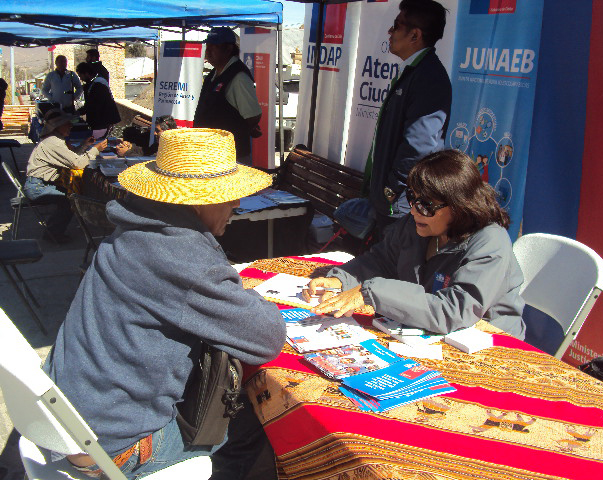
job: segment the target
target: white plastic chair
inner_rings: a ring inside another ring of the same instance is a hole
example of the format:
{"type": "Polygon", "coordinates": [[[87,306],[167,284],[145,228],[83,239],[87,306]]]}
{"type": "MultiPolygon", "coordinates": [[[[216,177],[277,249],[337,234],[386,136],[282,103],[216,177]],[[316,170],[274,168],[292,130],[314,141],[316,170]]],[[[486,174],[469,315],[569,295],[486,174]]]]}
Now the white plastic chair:
{"type": "Polygon", "coordinates": [[[560,324],[563,330],[564,338],[554,354],[556,358],[561,359],[570,344],[576,337],[589,313],[603,289],[603,259],[593,250],[577,241],[565,237],[541,233],[523,235],[514,243],[513,250],[524,276],[524,281],[520,293],[527,304],[547,314],[560,324]]]}
{"type": "MultiPolygon", "coordinates": [[[[16,429],[22,436],[19,443],[21,457],[29,480],[55,480],[78,479],[86,480],[90,478],[77,471],[65,458],[59,461],[51,461],[48,449],[68,455],[85,452],[91,456],[110,480],[125,480],[126,478],[99,444],[95,435],[55,384],[41,369],[41,361],[37,354],[2,310],[0,310],[0,383],[8,413],[16,429]]],[[[211,475],[211,459],[207,456],[200,456],[174,465],[145,477],[151,480],[166,480],[192,478],[199,479],[208,479],[211,475]]]]}

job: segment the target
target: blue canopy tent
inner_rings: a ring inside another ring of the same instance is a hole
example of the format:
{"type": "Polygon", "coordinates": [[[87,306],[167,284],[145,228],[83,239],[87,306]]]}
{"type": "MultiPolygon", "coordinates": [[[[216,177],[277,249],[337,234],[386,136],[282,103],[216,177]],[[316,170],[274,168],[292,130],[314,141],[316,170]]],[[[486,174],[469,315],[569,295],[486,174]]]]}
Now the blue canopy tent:
{"type": "Polygon", "coordinates": [[[78,3],[76,9],[72,3],[61,0],[37,0],[24,3],[22,0],[3,0],[0,4],[0,21],[13,21],[57,28],[71,31],[76,30],[95,32],[131,26],[192,28],[203,25],[273,25],[282,23],[282,3],[265,0],[240,0],[236,2],[225,2],[221,0],[198,0],[194,2],[187,0],[113,0],[109,3],[105,0],[90,0],[78,3]]]}
{"type": "Polygon", "coordinates": [[[109,42],[114,41],[138,41],[155,40],[159,37],[157,29],[135,27],[130,27],[99,32],[87,32],[78,30],[72,31],[68,31],[16,22],[0,22],[0,45],[15,46],[49,46],[64,43],[81,43],[105,41],[109,42]]]}
{"type": "MultiPolygon", "coordinates": [[[[194,30],[204,26],[276,26],[278,38],[278,66],[279,85],[282,92],[282,30],[283,8],[281,3],[268,0],[239,0],[235,2],[225,2],[221,0],[113,0],[88,0],[78,3],[76,9],[72,3],[61,0],[31,0],[25,3],[21,0],[1,0],[0,5],[0,31],[5,23],[16,22],[69,33],[70,38],[75,38],[82,32],[91,34],[91,39],[98,38],[100,34],[117,29],[114,39],[124,39],[120,34],[120,30],[130,27],[177,28],[182,31],[183,37],[187,30],[194,30]]],[[[281,158],[283,158],[283,133],[281,128],[281,158]]],[[[6,41],[15,41],[9,36],[6,41]]],[[[279,126],[284,124],[281,117],[279,126]]],[[[282,105],[279,111],[282,116],[282,105]]]]}

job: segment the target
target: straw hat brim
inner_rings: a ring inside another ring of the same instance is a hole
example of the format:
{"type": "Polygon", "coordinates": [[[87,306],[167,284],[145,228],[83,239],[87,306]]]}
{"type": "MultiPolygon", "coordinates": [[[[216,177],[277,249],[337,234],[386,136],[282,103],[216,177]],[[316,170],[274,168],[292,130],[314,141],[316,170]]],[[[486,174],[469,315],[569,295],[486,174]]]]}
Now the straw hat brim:
{"type": "Polygon", "coordinates": [[[134,165],[123,171],[117,178],[122,187],[138,196],[161,202],[176,204],[195,205],[215,204],[233,201],[253,194],[272,185],[272,177],[268,174],[247,166],[237,164],[237,171],[226,175],[204,179],[194,178],[180,178],[163,175],[155,171],[155,161],[151,161],[134,165]]]}

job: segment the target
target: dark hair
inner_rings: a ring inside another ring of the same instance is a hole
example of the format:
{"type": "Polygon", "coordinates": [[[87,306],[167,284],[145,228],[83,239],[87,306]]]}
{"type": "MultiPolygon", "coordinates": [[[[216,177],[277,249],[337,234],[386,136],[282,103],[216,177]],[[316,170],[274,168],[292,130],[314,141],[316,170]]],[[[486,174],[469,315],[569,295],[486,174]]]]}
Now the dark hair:
{"type": "Polygon", "coordinates": [[[406,21],[409,27],[414,28],[419,28],[422,33],[423,40],[426,46],[433,47],[437,41],[443,37],[446,21],[446,16],[447,10],[439,3],[433,0],[402,0],[399,6],[400,11],[404,12],[406,21]]]}
{"type": "Polygon", "coordinates": [[[2,78],[0,78],[0,92],[2,91],[6,91],[8,88],[8,83],[2,78]]]}
{"type": "Polygon", "coordinates": [[[100,59],[100,55],[98,50],[96,49],[90,49],[86,51],[87,54],[93,57],[98,61],[100,59]]]}
{"type": "Polygon", "coordinates": [[[407,181],[408,187],[419,197],[433,201],[446,203],[450,207],[452,214],[452,220],[448,232],[448,237],[457,240],[463,240],[490,224],[495,223],[505,228],[509,228],[509,217],[506,211],[501,208],[497,200],[497,193],[491,186],[483,181],[476,166],[467,155],[457,150],[448,149],[433,153],[425,157],[414,166],[409,173],[407,181]]]}
{"type": "Polygon", "coordinates": [[[165,116],[160,116],[156,118],[156,125],[159,125],[160,127],[163,131],[167,130],[176,129],[177,125],[175,119],[170,115],[163,115],[165,116]]]}
{"type": "Polygon", "coordinates": [[[64,55],[58,55],[57,57],[56,55],[55,62],[55,66],[56,64],[59,60],[60,59],[65,59],[65,61],[67,61],[67,57],[64,55]]]}
{"type": "Polygon", "coordinates": [[[84,73],[88,73],[94,76],[96,72],[94,67],[89,63],[85,62],[82,62],[77,65],[76,70],[77,74],[84,73]]]}

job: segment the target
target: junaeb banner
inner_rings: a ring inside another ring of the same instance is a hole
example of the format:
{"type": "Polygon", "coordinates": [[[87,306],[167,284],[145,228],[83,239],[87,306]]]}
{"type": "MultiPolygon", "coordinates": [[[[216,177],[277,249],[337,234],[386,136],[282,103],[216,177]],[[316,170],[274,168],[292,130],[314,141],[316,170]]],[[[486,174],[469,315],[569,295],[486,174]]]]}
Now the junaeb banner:
{"type": "Polygon", "coordinates": [[[252,164],[257,167],[268,168],[274,168],[275,134],[275,72],[276,32],[269,29],[252,27],[242,29],[240,41],[241,53],[240,57],[252,73],[256,87],[256,93],[262,112],[259,125],[262,133],[260,137],[252,139],[252,164]]]}
{"type": "Polygon", "coordinates": [[[447,145],[465,152],[472,158],[480,170],[483,179],[493,185],[499,195],[499,203],[508,210],[511,217],[510,237],[514,240],[518,235],[522,218],[536,81],[537,68],[542,22],[543,0],[520,1],[516,0],[460,0],[457,21],[457,31],[451,76],[453,95],[452,113],[447,137],[447,145]]]}
{"type": "Polygon", "coordinates": [[[202,83],[202,75],[205,50],[200,42],[182,41],[163,41],[155,91],[154,110],[154,118],[165,115],[172,115],[179,127],[191,127],[202,83]]]}
{"type": "Polygon", "coordinates": [[[305,30],[298,113],[295,132],[295,143],[307,144],[307,138],[314,63],[314,56],[319,54],[319,69],[315,127],[313,143],[313,152],[336,162],[342,162],[344,146],[347,140],[347,128],[349,117],[349,105],[351,101],[351,86],[356,55],[360,6],[361,2],[325,5],[322,31],[318,32],[318,4],[306,5],[306,24],[311,26],[305,30]],[[322,38],[320,52],[316,52],[316,40],[322,38]]]}

